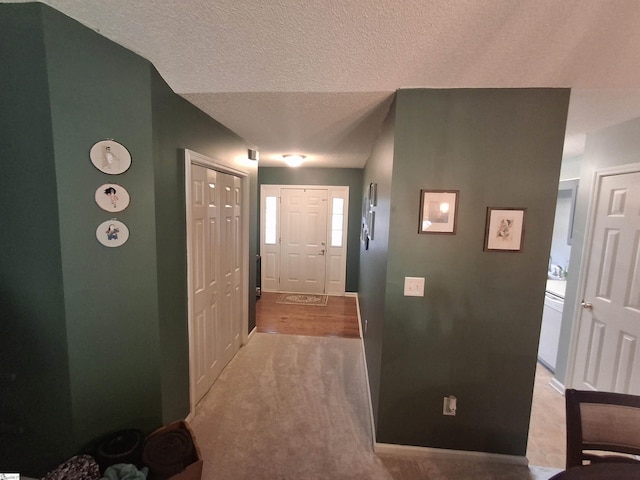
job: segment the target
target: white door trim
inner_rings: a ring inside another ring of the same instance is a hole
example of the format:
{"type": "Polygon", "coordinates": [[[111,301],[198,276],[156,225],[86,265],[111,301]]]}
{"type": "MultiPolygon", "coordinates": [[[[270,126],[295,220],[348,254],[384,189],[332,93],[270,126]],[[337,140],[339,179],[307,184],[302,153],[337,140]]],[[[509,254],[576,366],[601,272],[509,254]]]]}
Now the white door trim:
{"type": "Polygon", "coordinates": [[[585,295],[588,275],[588,263],[591,256],[593,245],[593,238],[595,226],[597,209],[597,204],[600,194],[601,181],[603,177],[640,172],[640,163],[635,163],[600,169],[594,171],[590,188],[590,194],[586,218],[585,235],[579,268],[577,294],[574,302],[574,306],[566,372],[565,373],[565,388],[572,388],[574,385],[574,374],[575,368],[582,307],[581,303],[585,295]]]}
{"type": "MultiPolygon", "coordinates": [[[[349,186],[343,185],[279,185],[263,184],[260,188],[260,210],[259,214],[260,228],[260,252],[262,257],[261,280],[262,291],[274,291],[278,289],[270,288],[265,279],[269,269],[267,268],[270,264],[265,257],[266,250],[277,256],[277,265],[273,265],[274,274],[279,276],[280,248],[279,237],[277,246],[265,247],[265,196],[278,196],[277,233],[280,237],[280,216],[281,208],[280,201],[282,189],[302,189],[327,190],[328,194],[327,223],[327,247],[326,251],[328,255],[333,255],[337,249],[343,249],[339,263],[339,281],[335,281],[335,268],[331,270],[331,265],[327,263],[325,275],[325,292],[330,295],[346,295],[346,262],[348,242],[349,186]],[[333,209],[332,200],[338,191],[344,192],[344,203],[342,233],[342,247],[331,247],[331,226],[333,209]]],[[[328,257],[327,262],[331,261],[328,257]]]]}
{"type": "Polygon", "coordinates": [[[242,198],[241,212],[242,218],[242,238],[241,242],[243,263],[242,270],[242,323],[241,327],[242,335],[242,345],[247,345],[248,339],[249,263],[249,206],[250,196],[249,173],[238,169],[223,161],[215,160],[191,150],[185,149],[184,154],[185,188],[186,233],[186,245],[188,308],[189,371],[190,409],[190,416],[195,415],[195,381],[193,337],[192,298],[192,281],[191,246],[192,236],[190,220],[191,214],[190,200],[191,196],[191,164],[198,165],[241,178],[242,198]]]}

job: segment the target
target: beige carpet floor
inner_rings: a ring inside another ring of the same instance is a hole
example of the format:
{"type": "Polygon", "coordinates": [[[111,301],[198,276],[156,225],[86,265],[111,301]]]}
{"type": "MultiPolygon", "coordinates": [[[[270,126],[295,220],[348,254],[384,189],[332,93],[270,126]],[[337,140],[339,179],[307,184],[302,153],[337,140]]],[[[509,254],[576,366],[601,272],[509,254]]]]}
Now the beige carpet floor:
{"type": "Polygon", "coordinates": [[[458,479],[545,480],[558,471],[553,469],[444,459],[428,459],[402,455],[377,455],[373,452],[371,426],[360,340],[336,338],[270,334],[255,334],[247,346],[243,347],[222,373],[212,388],[199,404],[191,424],[204,459],[203,480],[232,480],[255,479],[285,480],[346,479],[424,479],[437,480],[458,479]]]}

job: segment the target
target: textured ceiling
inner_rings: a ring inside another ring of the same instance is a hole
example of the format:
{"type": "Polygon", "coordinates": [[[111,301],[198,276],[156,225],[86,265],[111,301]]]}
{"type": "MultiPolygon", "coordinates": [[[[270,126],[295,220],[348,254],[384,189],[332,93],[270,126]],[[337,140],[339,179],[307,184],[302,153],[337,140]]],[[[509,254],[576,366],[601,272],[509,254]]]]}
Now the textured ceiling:
{"type": "Polygon", "coordinates": [[[579,148],[566,154],[577,154],[586,133],[640,116],[640,0],[353,0],[183,0],[45,0],[50,5],[152,62],[171,88],[240,135],[260,151],[261,165],[273,165],[279,153],[306,153],[310,166],[363,167],[395,89],[407,87],[443,88],[460,87],[572,87],[567,134],[579,148]]]}

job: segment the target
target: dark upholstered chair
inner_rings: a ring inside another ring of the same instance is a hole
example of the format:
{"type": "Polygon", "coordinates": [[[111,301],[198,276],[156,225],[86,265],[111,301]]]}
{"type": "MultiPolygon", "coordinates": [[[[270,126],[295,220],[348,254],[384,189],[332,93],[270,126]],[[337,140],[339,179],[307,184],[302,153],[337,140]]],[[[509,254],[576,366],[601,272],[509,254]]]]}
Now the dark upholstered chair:
{"type": "Polygon", "coordinates": [[[607,462],[640,462],[632,456],[640,455],[640,397],[636,396],[616,393],[569,389],[565,390],[567,440],[566,469],[586,463],[607,462]]]}

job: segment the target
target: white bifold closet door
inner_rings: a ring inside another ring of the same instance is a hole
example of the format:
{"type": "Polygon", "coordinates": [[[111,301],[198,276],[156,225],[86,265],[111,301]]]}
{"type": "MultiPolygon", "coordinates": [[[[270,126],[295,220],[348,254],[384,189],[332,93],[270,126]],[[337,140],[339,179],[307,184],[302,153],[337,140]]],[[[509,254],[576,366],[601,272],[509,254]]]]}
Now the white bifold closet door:
{"type": "Polygon", "coordinates": [[[191,170],[191,231],[192,311],[195,378],[195,402],[199,401],[210,388],[224,367],[234,356],[241,344],[242,303],[241,282],[242,261],[241,238],[241,203],[242,195],[240,178],[192,163],[191,170]]]}

